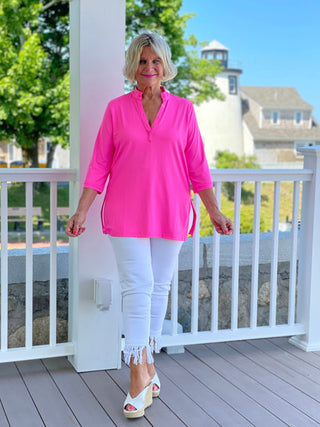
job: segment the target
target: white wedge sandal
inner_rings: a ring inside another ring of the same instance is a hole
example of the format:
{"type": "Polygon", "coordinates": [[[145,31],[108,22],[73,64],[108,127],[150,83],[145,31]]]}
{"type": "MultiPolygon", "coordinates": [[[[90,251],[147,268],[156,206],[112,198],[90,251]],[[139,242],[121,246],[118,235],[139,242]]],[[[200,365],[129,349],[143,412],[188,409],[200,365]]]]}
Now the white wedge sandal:
{"type": "Polygon", "coordinates": [[[134,398],[131,397],[130,393],[128,393],[123,406],[123,411],[126,418],[138,418],[144,416],[145,410],[147,407],[151,406],[152,402],[152,391],[153,383],[150,383],[147,387],[146,386],[139,395],[134,398]],[[128,404],[137,409],[130,411],[125,409],[128,404]]]}
{"type": "Polygon", "coordinates": [[[161,386],[159,378],[156,372],[155,374],[151,381],[152,385],[152,397],[158,397],[160,393],[160,388],[161,386]],[[156,387],[157,385],[157,389],[153,389],[154,384],[156,387]]]}

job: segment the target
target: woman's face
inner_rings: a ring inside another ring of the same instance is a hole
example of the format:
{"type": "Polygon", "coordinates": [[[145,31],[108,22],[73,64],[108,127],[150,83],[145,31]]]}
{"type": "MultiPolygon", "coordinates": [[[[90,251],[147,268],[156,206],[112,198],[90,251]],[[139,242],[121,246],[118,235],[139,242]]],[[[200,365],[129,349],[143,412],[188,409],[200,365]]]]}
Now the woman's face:
{"type": "Polygon", "coordinates": [[[143,48],[141,55],[138,68],[136,72],[135,78],[137,82],[138,89],[142,91],[147,87],[160,87],[161,82],[163,78],[164,72],[163,62],[161,58],[154,52],[150,46],[147,46],[143,48]]]}

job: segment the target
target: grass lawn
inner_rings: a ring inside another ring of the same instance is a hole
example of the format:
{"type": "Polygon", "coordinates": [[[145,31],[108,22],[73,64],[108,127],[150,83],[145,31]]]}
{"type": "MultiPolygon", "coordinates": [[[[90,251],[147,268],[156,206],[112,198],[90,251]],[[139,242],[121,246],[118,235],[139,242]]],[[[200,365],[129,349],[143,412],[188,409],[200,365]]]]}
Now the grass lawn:
{"type": "MultiPolygon", "coordinates": [[[[264,232],[272,229],[273,213],[274,183],[267,182],[261,184],[261,193],[262,197],[261,202],[260,231],[264,232]]],[[[50,188],[48,184],[44,183],[34,184],[33,199],[33,206],[41,206],[44,220],[44,229],[48,230],[50,226],[50,188]]],[[[280,209],[279,218],[280,222],[285,222],[287,217],[291,222],[292,216],[293,182],[281,182],[280,187],[280,209]]],[[[9,206],[16,207],[21,207],[25,206],[25,185],[22,183],[12,183],[8,189],[8,200],[9,206]]],[[[254,207],[252,201],[249,196],[249,203],[241,203],[241,208],[240,221],[241,233],[252,232],[253,224],[253,215],[254,207]]],[[[201,236],[212,235],[213,229],[208,215],[203,205],[201,207],[201,236]]],[[[58,186],[58,206],[64,207],[69,205],[69,186],[58,186]]],[[[233,220],[234,212],[233,202],[228,200],[226,196],[222,193],[221,202],[221,209],[224,214],[233,220]]],[[[254,193],[254,183],[243,183],[242,188],[247,195],[250,192],[254,193]]],[[[48,238],[44,235],[35,234],[34,239],[39,242],[48,238]]],[[[18,234],[16,237],[11,233],[10,240],[19,240],[18,234]]],[[[13,230],[14,224],[9,222],[9,231],[13,230]]],[[[21,230],[24,231],[25,223],[21,222],[21,230]]],[[[60,238],[67,240],[67,236],[60,235],[60,238]]],[[[300,191],[300,208],[301,206],[301,195],[302,191],[300,191]]]]}
{"type": "MultiPolygon", "coordinates": [[[[50,185],[47,183],[35,183],[33,186],[33,206],[38,207],[40,206],[42,210],[42,217],[44,220],[43,227],[44,225],[44,232],[42,233],[38,232],[34,233],[34,242],[48,241],[48,231],[50,227],[50,185]]],[[[11,183],[8,187],[8,207],[25,207],[25,183],[11,183]]],[[[69,207],[69,186],[58,185],[57,193],[58,207],[69,207]]],[[[25,240],[24,234],[25,226],[25,222],[21,221],[20,225],[21,233],[16,232],[10,233],[10,242],[19,242],[25,240]]],[[[8,222],[9,232],[14,230],[14,222],[8,222]]],[[[59,240],[68,240],[67,236],[64,237],[63,233],[59,233],[59,240]]],[[[34,217],[34,229],[36,229],[37,221],[34,217]]]]}
{"type": "MultiPolygon", "coordinates": [[[[265,232],[272,229],[273,217],[274,193],[274,183],[266,182],[261,184],[261,197],[260,232],[265,232]]],[[[287,217],[290,222],[292,219],[293,187],[293,182],[281,182],[280,187],[280,199],[279,222],[285,222],[287,217]]],[[[240,219],[240,227],[242,233],[252,232],[253,226],[253,216],[254,208],[253,203],[245,204],[241,202],[240,219]]],[[[201,236],[212,235],[212,226],[208,215],[203,205],[201,207],[201,236]]],[[[221,202],[221,209],[224,214],[233,220],[234,214],[234,209],[233,202],[228,200],[226,196],[222,193],[221,202]]],[[[244,183],[242,187],[246,192],[250,191],[254,194],[254,183],[244,183]]],[[[300,217],[302,185],[301,183],[300,196],[300,202],[299,215],[300,217]]]]}

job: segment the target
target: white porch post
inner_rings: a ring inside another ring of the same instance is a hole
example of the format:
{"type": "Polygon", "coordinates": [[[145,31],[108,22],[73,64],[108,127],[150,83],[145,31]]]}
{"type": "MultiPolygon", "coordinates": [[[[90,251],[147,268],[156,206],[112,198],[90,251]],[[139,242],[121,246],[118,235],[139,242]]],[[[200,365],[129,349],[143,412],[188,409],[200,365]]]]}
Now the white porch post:
{"type": "Polygon", "coordinates": [[[314,174],[311,182],[306,182],[304,186],[302,202],[301,231],[299,254],[298,299],[297,314],[297,321],[305,325],[306,329],[306,334],[301,336],[296,336],[290,339],[291,343],[307,351],[320,351],[320,220],[320,146],[303,148],[297,150],[304,155],[304,168],[313,170],[314,174]]]}
{"type": "MultiPolygon", "coordinates": [[[[71,167],[79,170],[79,181],[71,188],[70,203],[71,213],[75,211],[79,198],[98,129],[106,106],[109,100],[122,94],[124,90],[124,80],[122,74],[125,45],[125,0],[73,0],[70,4],[71,83],[71,161],[71,167]]],[[[100,220],[100,210],[103,194],[96,199],[92,206],[85,225],[87,230],[80,238],[71,239],[70,252],[70,284],[69,339],[75,343],[75,355],[69,358],[77,371],[86,371],[120,367],[120,297],[117,282],[115,261],[107,238],[102,234],[100,220]],[[93,278],[106,278],[112,280],[112,304],[109,310],[99,310],[93,300],[93,278]]]]}

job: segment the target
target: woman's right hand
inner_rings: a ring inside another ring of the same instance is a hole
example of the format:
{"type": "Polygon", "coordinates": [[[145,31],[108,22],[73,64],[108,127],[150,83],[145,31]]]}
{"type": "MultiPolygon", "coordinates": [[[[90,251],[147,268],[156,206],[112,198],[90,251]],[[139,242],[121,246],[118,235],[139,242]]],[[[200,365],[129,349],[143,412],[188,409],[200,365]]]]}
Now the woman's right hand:
{"type": "Polygon", "coordinates": [[[86,219],[86,215],[80,212],[76,212],[67,222],[67,227],[66,225],[65,233],[70,237],[77,237],[81,235],[85,230],[85,227],[82,227],[82,226],[86,219]]]}

